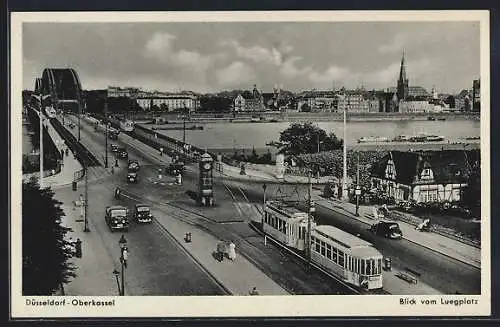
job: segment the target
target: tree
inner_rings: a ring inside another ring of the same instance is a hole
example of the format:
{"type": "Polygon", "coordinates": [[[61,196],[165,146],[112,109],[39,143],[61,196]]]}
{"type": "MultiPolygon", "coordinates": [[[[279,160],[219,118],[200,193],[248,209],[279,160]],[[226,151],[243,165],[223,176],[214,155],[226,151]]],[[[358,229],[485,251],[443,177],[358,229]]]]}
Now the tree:
{"type": "Polygon", "coordinates": [[[339,149],[342,147],[342,141],[337,138],[334,133],[327,135],[325,131],[309,122],[304,124],[298,123],[294,123],[288,128],[280,133],[280,137],[279,142],[282,144],[278,146],[279,152],[288,155],[297,155],[307,153],[316,153],[318,148],[318,143],[319,141],[321,151],[329,151],[339,149]]]}
{"type": "Polygon", "coordinates": [[[61,203],[53,198],[54,192],[49,188],[40,190],[38,184],[34,178],[23,184],[22,198],[23,202],[22,213],[22,240],[23,276],[22,281],[23,295],[51,295],[59,288],[62,283],[67,283],[71,278],[77,276],[74,272],[75,268],[69,261],[72,255],[71,246],[64,238],[66,233],[72,229],[61,226],[61,218],[65,215],[60,206],[61,203]]]}

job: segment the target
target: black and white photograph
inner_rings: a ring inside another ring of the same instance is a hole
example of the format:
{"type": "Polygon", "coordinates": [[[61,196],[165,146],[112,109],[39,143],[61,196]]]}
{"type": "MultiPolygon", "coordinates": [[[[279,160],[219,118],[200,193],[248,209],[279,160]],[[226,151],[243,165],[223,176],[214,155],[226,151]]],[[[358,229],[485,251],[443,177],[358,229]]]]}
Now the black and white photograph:
{"type": "Polygon", "coordinates": [[[489,11],[421,12],[317,12],[159,12],[13,13],[11,17],[11,236],[11,291],[13,317],[69,317],[380,316],[478,316],[490,314],[490,200],[489,11]]]}

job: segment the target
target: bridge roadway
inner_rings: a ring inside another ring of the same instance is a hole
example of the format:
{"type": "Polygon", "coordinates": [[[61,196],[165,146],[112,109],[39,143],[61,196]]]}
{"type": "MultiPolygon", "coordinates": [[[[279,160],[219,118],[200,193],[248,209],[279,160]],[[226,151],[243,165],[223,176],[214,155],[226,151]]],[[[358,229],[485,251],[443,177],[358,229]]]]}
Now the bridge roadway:
{"type": "MultiPolygon", "coordinates": [[[[446,294],[453,294],[457,292],[464,294],[480,294],[480,270],[474,267],[418,245],[405,240],[394,241],[377,237],[367,232],[366,227],[363,223],[350,219],[338,212],[330,210],[319,208],[316,216],[319,223],[331,224],[344,229],[349,232],[355,234],[359,233],[361,237],[374,244],[384,255],[392,258],[394,267],[400,269],[408,268],[421,274],[420,280],[434,288],[446,294]]],[[[233,215],[228,212],[226,206],[218,208],[217,212],[202,210],[203,215],[210,217],[216,221],[223,223],[230,224],[232,228],[245,229],[244,224],[239,223],[252,215],[255,216],[256,208],[263,199],[262,183],[221,180],[216,187],[216,201],[220,203],[224,199],[228,202],[233,201],[233,215]],[[233,197],[241,197],[235,202],[233,197]],[[248,203],[257,204],[249,207],[248,203]],[[223,210],[226,214],[221,214],[223,210]]],[[[307,185],[283,185],[267,183],[268,187],[266,193],[268,198],[273,198],[293,199],[303,201],[307,196],[307,185]]],[[[184,182],[192,190],[196,190],[197,180],[196,168],[191,166],[184,182]]],[[[182,196],[175,202],[179,205],[186,206],[195,211],[200,209],[191,205],[192,201],[182,196]]]]}
{"type": "MultiPolygon", "coordinates": [[[[138,159],[142,167],[139,172],[140,180],[138,184],[127,184],[125,180],[126,173],[125,169],[126,161],[118,160],[119,167],[111,180],[107,184],[109,189],[119,186],[127,189],[127,191],[142,198],[146,202],[152,205],[153,210],[188,219],[194,224],[222,240],[234,240],[237,246],[238,253],[243,253],[245,257],[287,291],[292,294],[352,294],[349,290],[335,281],[319,272],[306,270],[303,263],[299,260],[291,257],[274,246],[264,245],[262,238],[256,231],[249,227],[247,222],[258,212],[245,200],[246,196],[234,185],[224,185],[225,182],[218,180],[215,184],[215,190],[217,207],[213,208],[201,208],[196,205],[193,197],[196,191],[198,174],[196,168],[192,166],[188,167],[181,186],[174,184],[174,178],[158,171],[170,162],[170,158],[146,152],[143,144],[121,133],[118,141],[108,140],[108,145],[117,144],[127,147],[130,159],[138,159]]],[[[105,140],[102,131],[96,132],[94,126],[81,119],[81,134],[82,142],[99,160],[103,160],[105,151],[104,146],[105,140]]],[[[108,152],[110,169],[115,162],[112,152],[108,152]]],[[[121,202],[130,207],[136,202],[125,200],[121,202]]],[[[152,260],[161,253],[147,255],[152,260]]],[[[72,119],[76,123],[76,118],[67,116],[65,120],[72,119]]],[[[91,191],[89,203],[95,197],[91,191]]],[[[142,234],[136,237],[150,237],[142,234]]],[[[77,133],[76,127],[71,133],[77,133]]],[[[100,220],[102,215],[95,218],[100,220]]],[[[161,243],[154,244],[161,247],[161,243]]]]}

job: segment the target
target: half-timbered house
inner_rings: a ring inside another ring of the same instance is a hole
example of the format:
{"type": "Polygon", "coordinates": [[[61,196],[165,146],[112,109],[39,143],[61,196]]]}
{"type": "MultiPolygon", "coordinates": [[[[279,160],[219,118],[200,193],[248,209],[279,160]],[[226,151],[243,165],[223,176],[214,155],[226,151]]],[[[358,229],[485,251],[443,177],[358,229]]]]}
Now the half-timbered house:
{"type": "Polygon", "coordinates": [[[440,202],[447,201],[454,202],[463,200],[463,191],[467,186],[471,168],[471,160],[465,151],[454,150],[411,152],[392,151],[372,166],[370,179],[372,188],[381,191],[389,196],[395,197],[396,201],[407,200],[413,200],[417,202],[440,202]]]}

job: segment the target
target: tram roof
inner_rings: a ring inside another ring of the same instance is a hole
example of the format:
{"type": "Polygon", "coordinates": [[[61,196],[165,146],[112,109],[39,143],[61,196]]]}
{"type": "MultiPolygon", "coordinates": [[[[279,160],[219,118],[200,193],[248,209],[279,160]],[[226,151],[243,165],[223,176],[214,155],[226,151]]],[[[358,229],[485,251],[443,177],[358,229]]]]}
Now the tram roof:
{"type": "Polygon", "coordinates": [[[330,225],[320,225],[315,227],[314,231],[318,232],[322,236],[327,238],[347,248],[364,247],[372,246],[372,244],[342,230],[330,225]]]}
{"type": "Polygon", "coordinates": [[[295,207],[293,204],[284,202],[272,201],[267,201],[266,204],[266,208],[270,206],[277,211],[283,214],[292,216],[293,215],[298,214],[302,214],[306,215],[306,213],[295,207]]]}

